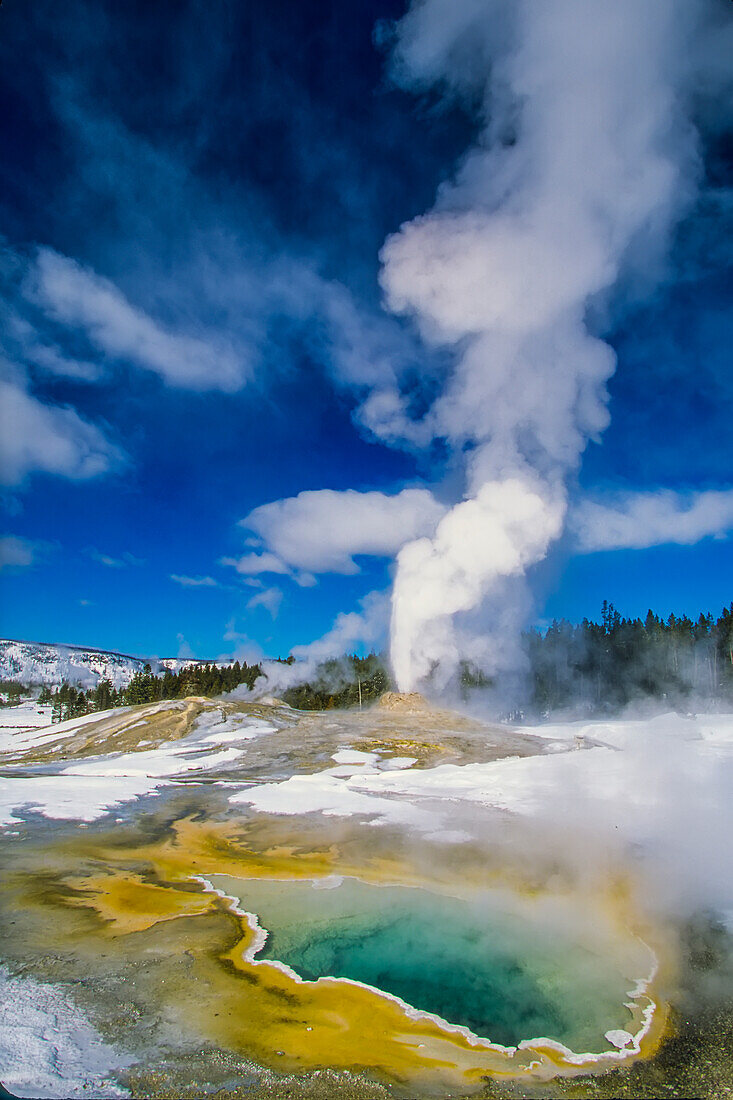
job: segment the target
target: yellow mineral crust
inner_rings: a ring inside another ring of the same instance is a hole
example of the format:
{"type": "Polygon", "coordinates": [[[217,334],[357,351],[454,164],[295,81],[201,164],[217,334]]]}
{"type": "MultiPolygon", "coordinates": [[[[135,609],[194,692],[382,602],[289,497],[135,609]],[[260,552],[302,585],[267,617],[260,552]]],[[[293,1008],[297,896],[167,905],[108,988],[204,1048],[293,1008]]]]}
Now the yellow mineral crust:
{"type": "MultiPolygon", "coordinates": [[[[637,1048],[583,1059],[555,1043],[540,1041],[517,1048],[502,1048],[427,1014],[414,1012],[393,998],[344,979],[324,978],[307,983],[272,961],[256,961],[256,926],[232,899],[200,889],[209,874],[239,878],[306,879],[349,874],[366,881],[406,885],[426,882],[412,866],[382,855],[348,859],[335,843],[319,847],[280,842],[276,825],[239,827],[184,818],[176,822],[166,839],[136,848],[108,846],[94,855],[106,863],[110,873],[66,879],[74,894],[69,903],[96,911],[108,936],[143,935],[164,920],[182,955],[187,949],[190,920],[203,921],[214,911],[227,916],[232,928],[231,945],[200,963],[207,977],[191,990],[191,1005],[167,1006],[190,1026],[192,1017],[200,1039],[240,1053],[260,1064],[289,1072],[305,1072],[327,1067],[373,1074],[383,1080],[417,1085],[429,1081],[463,1089],[479,1088],[485,1076],[540,1079],[610,1068],[653,1054],[663,1037],[667,1013],[652,979],[632,1003],[637,1048]]],[[[629,924],[628,898],[614,885],[605,903],[629,924]]],[[[479,883],[479,867],[468,877],[479,883]]]]}
{"type": "Polygon", "coordinates": [[[144,881],[141,876],[133,873],[120,872],[74,879],[73,885],[80,895],[69,899],[69,903],[76,906],[93,908],[106,923],[106,932],[111,935],[118,936],[148,929],[157,922],[185,916],[196,916],[210,912],[216,907],[216,900],[209,895],[168,888],[144,881]]]}

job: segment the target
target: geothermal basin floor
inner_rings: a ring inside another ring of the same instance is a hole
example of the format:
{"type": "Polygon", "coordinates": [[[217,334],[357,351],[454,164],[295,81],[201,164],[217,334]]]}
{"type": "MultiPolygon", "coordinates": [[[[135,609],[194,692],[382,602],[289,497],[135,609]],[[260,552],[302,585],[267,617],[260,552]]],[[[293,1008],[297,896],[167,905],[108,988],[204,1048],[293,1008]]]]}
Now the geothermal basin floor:
{"type": "Polygon", "coordinates": [[[731,766],[733,718],[722,715],[549,725],[520,730],[479,721],[392,695],[369,711],[304,714],[275,701],[182,700],[91,715],[59,726],[4,730],[0,771],[3,1028],[0,1049],[4,1086],[15,1095],[195,1095],[219,1089],[224,1095],[403,1096],[514,1094],[558,1095],[599,1073],[651,1064],[670,1036],[669,1004],[677,989],[680,949],[675,925],[648,903],[644,886],[669,858],[682,859],[717,808],[714,795],[731,766]],[[690,807],[686,832],[667,853],[665,800],[690,807]],[[705,805],[681,801],[674,780],[680,768],[705,805]],[[648,777],[651,757],[659,761],[654,785],[648,777]]]}

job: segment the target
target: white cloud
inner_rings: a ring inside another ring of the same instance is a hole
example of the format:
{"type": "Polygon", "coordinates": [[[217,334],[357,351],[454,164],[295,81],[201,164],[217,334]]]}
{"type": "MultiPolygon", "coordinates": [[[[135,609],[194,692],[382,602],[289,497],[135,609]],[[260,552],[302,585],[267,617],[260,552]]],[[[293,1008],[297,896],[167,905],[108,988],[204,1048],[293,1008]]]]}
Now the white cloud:
{"type": "Polygon", "coordinates": [[[661,490],[656,492],[629,493],[615,497],[609,502],[584,500],[573,511],[570,523],[581,551],[587,552],[631,548],[639,549],[668,543],[684,545],[691,545],[706,537],[723,537],[733,526],[733,490],[716,491],[712,490],[686,494],[661,490]]]}
{"type": "Polygon", "coordinates": [[[232,661],[236,660],[243,661],[250,665],[256,664],[263,660],[264,654],[259,644],[237,628],[236,620],[232,618],[227,623],[223,637],[224,641],[233,642],[235,647],[233,652],[221,654],[217,659],[221,661],[232,661]]]}
{"type": "Polygon", "coordinates": [[[290,570],[282,561],[273,554],[269,553],[256,554],[251,552],[238,559],[227,557],[220,559],[220,564],[233,567],[241,574],[250,575],[269,572],[280,574],[289,574],[290,570]]]}
{"type": "Polygon", "coordinates": [[[111,281],[48,248],[38,250],[35,267],[29,277],[27,290],[51,318],[67,326],[81,329],[92,343],[108,356],[125,360],[158,374],[170,385],[199,390],[216,389],[232,392],[244,385],[248,371],[241,358],[219,338],[205,338],[171,331],[132,304],[111,281]]]}
{"type": "Polygon", "coordinates": [[[235,567],[243,573],[303,571],[299,583],[312,583],[308,574],[326,572],[353,574],[360,571],[353,557],[360,554],[393,557],[408,540],[432,533],[444,512],[444,508],[427,489],[412,488],[390,495],[375,491],[368,492],[323,490],[303,492],[296,496],[257,507],[240,524],[259,535],[266,547],[265,553],[245,555],[235,567]]]}
{"type": "Polygon", "coordinates": [[[195,657],[194,651],[186,639],[183,633],[179,632],[176,637],[177,637],[178,646],[177,657],[184,660],[195,657]]]}
{"type": "Polygon", "coordinates": [[[6,485],[20,485],[31,473],[40,472],[63,476],[76,480],[87,480],[107,473],[123,462],[123,453],[107,439],[99,429],[79,416],[74,409],[45,404],[30,394],[24,382],[18,377],[0,379],[0,482],[6,485]]]}
{"type": "Polygon", "coordinates": [[[260,591],[249,600],[246,605],[247,609],[252,610],[258,607],[263,607],[268,611],[273,619],[277,616],[283,597],[283,593],[280,588],[273,586],[260,591]]]}
{"type": "Polygon", "coordinates": [[[118,557],[113,556],[99,551],[97,548],[91,547],[85,551],[90,558],[97,563],[109,568],[125,568],[132,565],[139,566],[144,564],[143,560],[136,557],[129,552],[125,552],[118,557]]]}
{"type": "Polygon", "coordinates": [[[176,583],[184,587],[219,587],[219,582],[209,576],[202,576],[194,577],[174,574],[170,574],[170,579],[176,583]]]}
{"type": "Polygon", "coordinates": [[[56,348],[43,344],[31,344],[23,349],[24,358],[52,374],[73,379],[77,381],[92,382],[98,381],[104,373],[102,367],[97,364],[84,360],[72,359],[62,353],[56,348]]]}
{"type": "Polygon", "coordinates": [[[0,538],[0,570],[8,568],[15,569],[27,568],[33,565],[37,559],[38,551],[42,544],[20,537],[8,535],[0,538]]]}

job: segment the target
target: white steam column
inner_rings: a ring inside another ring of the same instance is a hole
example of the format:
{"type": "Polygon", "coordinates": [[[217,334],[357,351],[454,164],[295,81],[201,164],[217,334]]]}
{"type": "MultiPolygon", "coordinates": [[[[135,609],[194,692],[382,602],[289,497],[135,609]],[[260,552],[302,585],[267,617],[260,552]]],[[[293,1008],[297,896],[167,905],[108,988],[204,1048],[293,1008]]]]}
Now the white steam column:
{"type": "Polygon", "coordinates": [[[615,353],[587,327],[589,312],[632,271],[637,285],[649,285],[658,273],[672,228],[694,198],[697,169],[696,136],[686,109],[705,59],[705,36],[715,3],[662,0],[616,0],[606,4],[573,0],[490,2],[423,0],[398,23],[393,76],[404,85],[420,89],[434,83],[479,97],[483,129],[452,183],[442,186],[434,210],[404,225],[382,248],[382,284],[389,309],[413,315],[426,342],[455,347],[453,370],[421,426],[431,437],[445,439],[465,468],[465,498],[442,519],[434,536],[408,544],[399,554],[392,609],[391,654],[399,688],[412,691],[432,675],[445,682],[484,633],[484,656],[502,650],[501,630],[517,632],[520,622],[503,603],[521,600],[522,583],[504,583],[544,557],[564,526],[566,477],[577,465],[589,439],[598,438],[608,422],[606,382],[615,369],[615,353]],[[492,613],[471,626],[471,615],[489,599],[492,613]]]}

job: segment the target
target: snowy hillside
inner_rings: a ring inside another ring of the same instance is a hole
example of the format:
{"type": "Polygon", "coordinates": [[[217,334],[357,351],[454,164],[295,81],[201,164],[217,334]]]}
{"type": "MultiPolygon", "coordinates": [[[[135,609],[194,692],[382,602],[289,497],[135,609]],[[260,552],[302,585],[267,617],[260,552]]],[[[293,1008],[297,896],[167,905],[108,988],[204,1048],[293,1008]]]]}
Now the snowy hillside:
{"type": "Polygon", "coordinates": [[[93,687],[102,679],[108,678],[116,688],[127,686],[135,672],[142,671],[146,663],[150,664],[154,672],[163,672],[166,668],[175,673],[185,666],[204,662],[175,658],[141,658],[88,648],[57,644],[37,643],[0,639],[0,679],[13,679],[25,684],[59,685],[64,681],[85,687],[93,687]]]}

